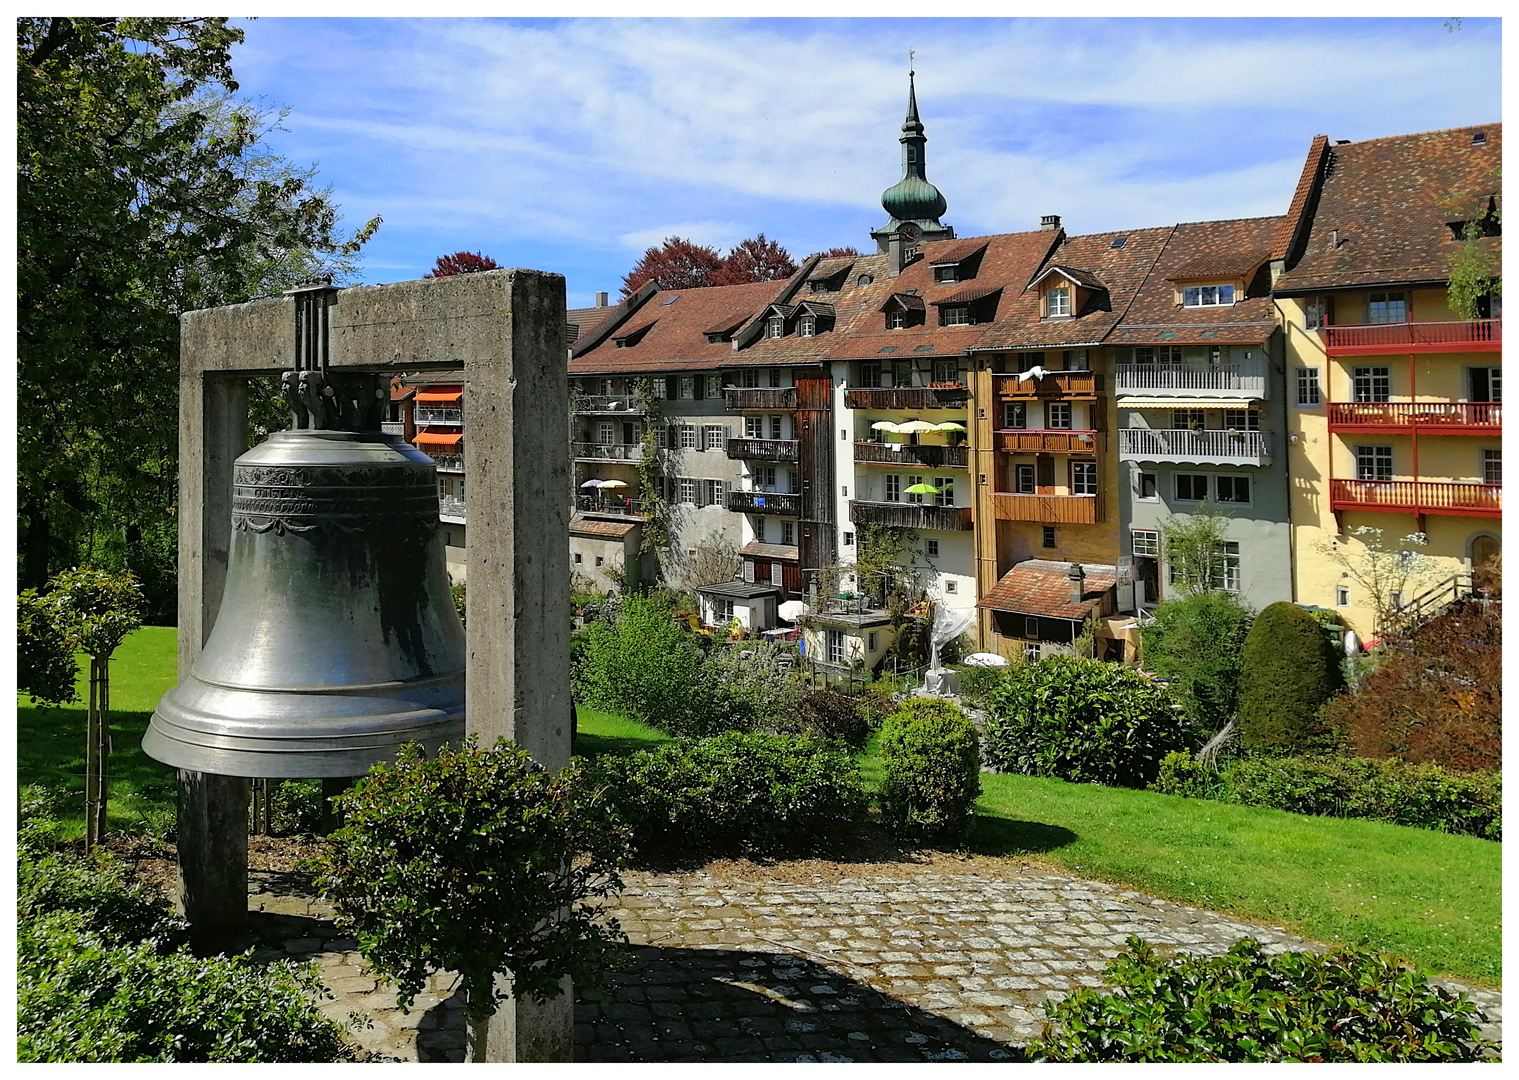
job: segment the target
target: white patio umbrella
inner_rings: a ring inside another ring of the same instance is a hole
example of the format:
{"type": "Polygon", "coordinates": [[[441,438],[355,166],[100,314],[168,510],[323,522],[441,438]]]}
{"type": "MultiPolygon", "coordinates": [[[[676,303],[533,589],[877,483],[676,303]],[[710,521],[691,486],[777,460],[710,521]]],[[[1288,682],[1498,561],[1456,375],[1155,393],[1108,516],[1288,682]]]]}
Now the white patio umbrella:
{"type": "Polygon", "coordinates": [[[594,479],[583,482],[580,486],[580,488],[598,488],[602,486],[601,481],[594,479]]]}
{"type": "Polygon", "coordinates": [[[935,425],[923,421],[914,419],[897,425],[896,430],[901,433],[918,434],[935,431],[936,429],[935,425]]]}
{"type": "Polygon", "coordinates": [[[873,430],[896,432],[900,430],[894,422],[882,420],[870,424],[873,430]]]}
{"type": "Polygon", "coordinates": [[[629,487],[624,481],[612,479],[610,480],[601,481],[599,485],[602,489],[617,489],[629,487]]]}
{"type": "Polygon", "coordinates": [[[806,604],[800,600],[791,600],[778,605],[777,612],[780,617],[790,622],[794,622],[802,618],[806,613],[806,604]]]}
{"type": "Polygon", "coordinates": [[[986,667],[1004,667],[1011,666],[1011,662],[1007,658],[997,654],[985,652],[977,652],[964,657],[963,663],[969,666],[986,667]]]}

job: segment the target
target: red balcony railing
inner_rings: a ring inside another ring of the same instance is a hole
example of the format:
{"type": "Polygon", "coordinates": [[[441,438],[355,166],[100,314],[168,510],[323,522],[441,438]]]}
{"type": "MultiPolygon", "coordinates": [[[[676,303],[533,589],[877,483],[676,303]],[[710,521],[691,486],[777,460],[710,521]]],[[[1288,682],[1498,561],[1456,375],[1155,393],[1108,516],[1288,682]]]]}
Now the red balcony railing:
{"type": "Polygon", "coordinates": [[[1369,481],[1330,479],[1332,510],[1354,509],[1409,513],[1488,517],[1501,517],[1502,485],[1430,481],[1369,481]]]}
{"type": "Polygon", "coordinates": [[[1379,324],[1335,325],[1320,327],[1329,355],[1371,355],[1387,353],[1497,351],[1501,349],[1501,318],[1468,321],[1391,323],[1379,324]]]}
{"type": "Polygon", "coordinates": [[[995,450],[1006,453],[1093,453],[1096,449],[1098,432],[1089,430],[1073,431],[1002,429],[993,432],[995,450]]]}
{"type": "Polygon", "coordinates": [[[1024,400],[1035,398],[1090,398],[1102,393],[1104,389],[1103,375],[1089,371],[1046,373],[1042,378],[1023,380],[1012,374],[999,374],[994,377],[997,395],[1001,398],[1024,400]]]}
{"type": "Polygon", "coordinates": [[[1353,403],[1330,403],[1329,420],[1331,430],[1406,432],[1411,428],[1435,433],[1493,435],[1501,428],[1501,403],[1425,402],[1357,402],[1353,403]]]}

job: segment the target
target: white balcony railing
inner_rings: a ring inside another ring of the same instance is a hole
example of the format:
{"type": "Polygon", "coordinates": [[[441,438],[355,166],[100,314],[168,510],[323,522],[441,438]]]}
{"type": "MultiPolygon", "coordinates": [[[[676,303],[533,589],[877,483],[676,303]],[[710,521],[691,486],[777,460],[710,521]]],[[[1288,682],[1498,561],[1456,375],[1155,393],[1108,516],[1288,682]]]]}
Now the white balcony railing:
{"type": "Polygon", "coordinates": [[[1123,428],[1119,430],[1119,459],[1146,462],[1160,462],[1260,466],[1270,463],[1270,440],[1266,433],[1250,431],[1123,428]]]}
{"type": "Polygon", "coordinates": [[[444,408],[416,406],[414,410],[414,422],[419,426],[434,424],[453,425],[457,426],[464,424],[464,417],[462,408],[444,408]]]}
{"type": "Polygon", "coordinates": [[[462,521],[466,519],[466,504],[463,500],[455,499],[450,497],[440,496],[439,507],[441,518],[450,518],[462,521]]]}
{"type": "Polygon", "coordinates": [[[1233,396],[1263,398],[1267,396],[1267,381],[1264,361],[1255,359],[1233,364],[1207,365],[1117,364],[1115,375],[1115,391],[1121,395],[1192,396],[1201,397],[1222,394],[1233,396]]]}
{"type": "Polygon", "coordinates": [[[604,443],[578,442],[573,445],[574,456],[578,459],[617,461],[641,461],[644,455],[644,446],[641,442],[629,443],[604,443]]]}

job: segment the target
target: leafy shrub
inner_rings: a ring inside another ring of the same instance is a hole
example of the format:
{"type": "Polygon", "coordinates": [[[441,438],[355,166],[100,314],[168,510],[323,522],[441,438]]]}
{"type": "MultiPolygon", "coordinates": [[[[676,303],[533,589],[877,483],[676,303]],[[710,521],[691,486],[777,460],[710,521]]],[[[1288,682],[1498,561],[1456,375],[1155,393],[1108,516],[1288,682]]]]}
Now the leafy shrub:
{"type": "Polygon", "coordinates": [[[1269,605],[1256,619],[1244,641],[1241,657],[1238,714],[1242,743],[1247,750],[1257,753],[1296,753],[1317,748],[1324,739],[1317,718],[1320,707],[1343,685],[1339,659],[1318,621],[1309,612],[1287,601],[1269,605]]]}
{"type": "Polygon", "coordinates": [[[683,739],[625,756],[602,756],[588,770],[587,783],[601,790],[614,819],[631,828],[634,849],[643,861],[665,861],[728,855],[774,855],[803,850],[837,837],[863,818],[867,802],[853,759],[835,743],[803,736],[732,732],[703,739],[683,739]]]}
{"type": "Polygon", "coordinates": [[[1130,937],[1127,948],[1107,968],[1105,980],[1116,988],[1114,994],[1083,988],[1045,1009],[1048,1019],[1041,1037],[1027,1047],[1031,1060],[1063,1062],[1476,1061],[1497,1046],[1481,1039],[1476,1025],[1487,1018],[1467,999],[1430,984],[1424,977],[1374,953],[1341,949],[1330,955],[1290,952],[1268,957],[1253,938],[1238,942],[1222,957],[1179,956],[1164,960],[1139,938],[1130,937]]]}
{"type": "Polygon", "coordinates": [[[995,667],[965,666],[958,669],[961,698],[974,708],[983,709],[987,708],[992,694],[1005,680],[1012,669],[1008,667],[995,667]]]}
{"type": "Polygon", "coordinates": [[[1154,621],[1140,628],[1145,667],[1169,682],[1197,730],[1213,731],[1221,728],[1236,711],[1242,648],[1254,615],[1231,592],[1208,591],[1161,603],[1154,611],[1154,621]]]}
{"type": "Polygon", "coordinates": [[[862,747],[867,739],[870,729],[864,705],[859,699],[831,690],[822,689],[809,692],[796,705],[792,715],[795,723],[801,730],[819,738],[833,738],[841,740],[857,748],[862,747]]]}
{"type": "Polygon", "coordinates": [[[450,586],[451,598],[461,622],[465,622],[467,615],[467,583],[457,583],[450,586]]]}
{"type": "Polygon", "coordinates": [[[970,822],[975,802],[981,792],[979,739],[974,725],[959,708],[943,700],[911,697],[883,723],[880,760],[882,772],[881,801],[886,817],[908,837],[940,837],[953,842],[962,839],[970,822]]]}
{"type": "Polygon", "coordinates": [[[1168,754],[1151,789],[1162,793],[1325,816],[1368,819],[1495,840],[1501,840],[1501,773],[1454,774],[1439,766],[1359,758],[1258,758],[1231,762],[1215,774],[1185,751],[1168,754]]]}
{"type": "Polygon", "coordinates": [[[761,641],[746,641],[740,644],[712,648],[698,673],[699,690],[707,708],[721,720],[720,726],[745,730],[761,722],[773,728],[784,727],[790,723],[798,704],[808,695],[809,683],[794,676],[782,667],[783,658],[797,656],[793,646],[761,641]]]}
{"type": "Polygon", "coordinates": [[[322,1016],[312,1001],[322,991],[316,970],[284,963],[257,966],[245,957],[199,959],[184,947],[187,928],[163,900],[128,882],[123,867],[99,847],[88,856],[49,844],[55,834],[47,794],[34,789],[24,794],[18,860],[17,1010],[18,1058],[24,1061],[335,1061],[350,1056],[341,1027],[322,1016]]]}
{"type": "Polygon", "coordinates": [[[1502,641],[1500,607],[1471,602],[1458,605],[1385,646],[1383,662],[1361,679],[1355,691],[1340,694],[1325,704],[1320,715],[1326,726],[1336,729],[1358,755],[1375,758],[1395,757],[1414,762],[1439,764],[1458,769],[1498,769],[1502,760],[1502,641]]]}
{"type": "Polygon", "coordinates": [[[322,784],[320,780],[285,780],[270,784],[271,810],[271,830],[276,835],[315,834],[321,832],[323,824],[323,803],[322,784]]]}
{"type": "Polygon", "coordinates": [[[608,828],[587,797],[575,764],[557,775],[546,772],[525,752],[504,741],[485,751],[468,740],[458,753],[445,748],[429,760],[414,743],[403,747],[394,764],[377,763],[356,787],[333,800],[345,819],[324,856],[318,886],[336,908],[338,923],[359,940],[359,949],[377,973],[397,982],[399,1003],[407,1009],[433,970],[447,969],[461,972],[471,1016],[478,1021],[493,1012],[499,999],[494,975],[511,970],[515,994],[543,1001],[558,995],[564,975],[594,995],[604,985],[606,968],[623,936],[615,919],[603,921],[597,900],[621,890],[618,870],[626,851],[622,832],[608,828]]]}
{"type": "Polygon", "coordinates": [[[1233,763],[1224,772],[1229,801],[1247,805],[1266,806],[1301,813],[1372,820],[1501,840],[1501,773],[1456,775],[1439,766],[1359,758],[1288,758],[1280,759],[1249,759],[1233,763]]]}
{"type": "Polygon", "coordinates": [[[34,590],[24,590],[17,598],[17,687],[20,692],[28,694],[32,704],[62,705],[78,699],[76,684],[78,669],[74,648],[70,643],[53,604],[34,590]]]}
{"type": "Polygon", "coordinates": [[[1140,675],[1116,665],[1090,659],[1058,656],[1013,668],[990,697],[986,744],[989,761],[1000,771],[1117,786],[1142,787],[1154,779],[1164,754],[1185,747],[1191,730],[1187,718],[1164,689],[1140,675]]]}

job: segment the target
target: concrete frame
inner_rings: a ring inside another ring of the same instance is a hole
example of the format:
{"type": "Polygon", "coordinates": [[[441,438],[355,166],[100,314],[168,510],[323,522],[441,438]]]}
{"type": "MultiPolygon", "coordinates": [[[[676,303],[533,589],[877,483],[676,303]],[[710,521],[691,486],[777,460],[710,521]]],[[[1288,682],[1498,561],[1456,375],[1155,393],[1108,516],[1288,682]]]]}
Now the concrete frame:
{"type": "MultiPolygon", "coordinates": [[[[565,285],[563,276],[523,268],[340,290],[330,311],[332,369],[375,372],[463,369],[467,413],[475,419],[470,441],[471,567],[467,629],[466,726],[484,747],[503,737],[515,741],[551,771],[564,767],[570,758],[568,506],[568,388],[564,350],[565,285]]],[[[280,374],[294,365],[295,302],[289,296],[185,313],[181,318],[178,673],[184,679],[207,640],[221,603],[231,538],[232,463],[247,447],[248,377],[280,374]]],[[[225,941],[246,927],[247,780],[180,771],[179,782],[180,889],[185,913],[201,942],[225,941]]],[[[573,998],[568,992],[545,1005],[507,1002],[491,1020],[481,1058],[493,1061],[569,1061],[573,1051],[573,998]]]]}

